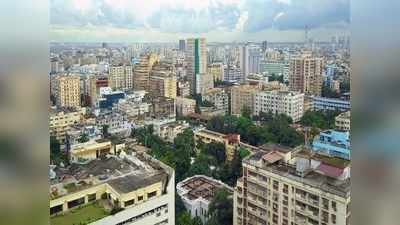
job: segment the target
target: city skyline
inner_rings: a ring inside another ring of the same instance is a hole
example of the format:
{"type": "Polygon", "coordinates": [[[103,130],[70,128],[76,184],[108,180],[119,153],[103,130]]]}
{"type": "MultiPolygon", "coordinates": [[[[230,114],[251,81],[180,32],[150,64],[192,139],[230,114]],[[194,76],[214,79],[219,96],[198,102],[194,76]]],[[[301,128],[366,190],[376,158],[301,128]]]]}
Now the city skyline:
{"type": "Polygon", "coordinates": [[[135,1],[120,0],[116,1],[104,0],[99,1],[87,0],[80,1],[74,0],[51,0],[50,5],[50,40],[54,42],[173,42],[191,37],[205,37],[211,42],[253,41],[258,42],[265,40],[271,41],[294,42],[304,41],[305,26],[309,28],[309,37],[321,41],[329,41],[333,35],[349,35],[349,11],[350,7],[349,0],[331,0],[327,1],[305,0],[298,1],[286,0],[248,0],[244,1],[230,0],[186,1],[181,0],[173,1],[169,0],[135,1]],[[138,8],[142,10],[134,10],[138,8]]]}

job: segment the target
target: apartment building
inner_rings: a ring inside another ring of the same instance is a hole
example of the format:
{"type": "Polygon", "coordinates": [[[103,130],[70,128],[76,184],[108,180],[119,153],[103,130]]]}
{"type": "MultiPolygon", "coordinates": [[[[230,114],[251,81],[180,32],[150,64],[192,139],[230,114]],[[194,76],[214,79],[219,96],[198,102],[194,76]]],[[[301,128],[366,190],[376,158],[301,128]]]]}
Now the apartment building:
{"type": "Polygon", "coordinates": [[[77,143],[71,146],[71,148],[69,152],[71,162],[80,163],[85,162],[89,160],[97,159],[108,154],[112,154],[112,148],[111,141],[110,141],[106,139],[92,139],[88,141],[83,143],[77,143]]]}
{"type": "Polygon", "coordinates": [[[153,53],[149,54],[145,54],[140,57],[140,59],[139,64],[136,65],[134,69],[134,90],[138,91],[140,90],[144,90],[148,91],[149,90],[150,80],[150,75],[152,68],[155,63],[159,61],[159,56],[156,54],[153,53]]]}
{"type": "Polygon", "coordinates": [[[55,108],[50,110],[49,124],[50,136],[55,136],[58,141],[60,141],[60,143],[64,143],[66,140],[66,135],[72,125],[77,124],[81,121],[81,112],[75,110],[69,109],[55,109],[55,108]]]}
{"type": "Polygon", "coordinates": [[[177,94],[177,82],[176,78],[177,77],[172,74],[164,73],[165,74],[159,73],[157,74],[159,75],[152,75],[150,78],[150,87],[149,92],[154,96],[159,96],[171,98],[176,98],[177,94]]]}
{"type": "Polygon", "coordinates": [[[307,149],[300,148],[292,150],[278,148],[274,147],[267,150],[255,152],[243,160],[243,177],[238,180],[234,192],[233,225],[253,225],[257,224],[270,225],[348,225],[350,217],[350,161],[338,158],[319,155],[307,149]]]}
{"type": "Polygon", "coordinates": [[[317,58],[307,57],[303,56],[303,57],[294,58],[290,60],[289,67],[289,89],[295,91],[299,91],[308,95],[321,96],[322,80],[323,62],[323,58],[317,58]]]}
{"type": "Polygon", "coordinates": [[[178,194],[181,198],[185,206],[186,210],[190,213],[192,218],[199,217],[203,223],[206,223],[209,217],[208,211],[210,203],[218,189],[219,190],[224,189],[233,194],[233,188],[232,188],[220,181],[207,176],[201,175],[194,175],[196,176],[189,177],[182,181],[177,184],[176,190],[178,194]]]}
{"type": "Polygon", "coordinates": [[[129,154],[128,150],[119,156],[113,155],[96,159],[84,164],[73,163],[66,168],[60,168],[56,166],[50,166],[50,223],[55,225],[60,224],[77,224],[82,223],[96,225],[116,224],[121,225],[125,224],[140,225],[175,225],[175,185],[174,170],[144,153],[129,154]]]}
{"type": "Polygon", "coordinates": [[[133,88],[133,67],[130,65],[116,65],[114,66],[110,66],[109,69],[109,76],[108,80],[109,82],[109,86],[113,89],[119,90],[123,89],[127,89],[132,90],[133,88]]]}
{"type": "Polygon", "coordinates": [[[350,111],[346,111],[346,112],[340,114],[336,117],[335,118],[335,125],[336,129],[346,131],[350,131],[351,127],[351,120],[350,122],[351,117],[351,113],[350,111]]]}
{"type": "Polygon", "coordinates": [[[52,94],[55,96],[56,100],[56,105],[59,107],[63,107],[80,108],[81,104],[81,96],[80,81],[80,77],[77,75],[56,75],[52,80],[51,84],[52,94]]]}
{"type": "Polygon", "coordinates": [[[229,113],[229,97],[228,93],[226,93],[225,89],[221,88],[214,88],[207,90],[202,96],[202,100],[204,101],[206,100],[214,104],[215,109],[224,111],[225,113],[229,113]]]}
{"type": "Polygon", "coordinates": [[[256,86],[245,84],[247,85],[237,85],[232,87],[231,90],[231,114],[236,115],[240,115],[245,107],[251,110],[252,114],[254,111],[254,98],[256,93],[260,90],[258,86],[256,86]]]}
{"type": "Polygon", "coordinates": [[[196,102],[194,99],[187,98],[181,97],[177,97],[176,100],[176,114],[179,116],[186,116],[195,112],[196,102]]]}
{"type": "Polygon", "coordinates": [[[350,139],[350,135],[349,131],[327,130],[326,131],[322,131],[319,135],[315,136],[312,145],[313,150],[318,152],[322,154],[326,154],[346,159],[350,159],[351,157],[350,139]]]}
{"type": "Polygon", "coordinates": [[[190,125],[185,121],[174,121],[174,122],[159,124],[154,124],[153,126],[154,134],[158,136],[162,139],[168,142],[173,143],[175,138],[180,134],[184,132],[186,129],[190,128],[190,125]]]}
{"type": "Polygon", "coordinates": [[[190,87],[190,93],[193,95],[202,93],[202,89],[204,89],[204,84],[209,84],[209,78],[213,79],[212,76],[207,76],[207,46],[205,38],[190,38],[186,40],[186,46],[185,59],[187,66],[187,77],[189,81],[190,87]]]}
{"type": "Polygon", "coordinates": [[[224,67],[222,63],[213,63],[209,65],[208,64],[207,72],[212,75],[214,81],[218,80],[222,81],[223,80],[224,72],[224,67]]]}
{"type": "Polygon", "coordinates": [[[109,134],[125,136],[129,136],[131,131],[132,127],[127,118],[127,115],[117,111],[113,110],[108,110],[100,113],[96,118],[96,124],[101,130],[103,126],[107,126],[107,131],[109,134]]]}
{"type": "Polygon", "coordinates": [[[203,143],[208,143],[215,142],[224,144],[225,148],[225,156],[227,161],[231,161],[234,157],[235,151],[239,147],[240,143],[240,135],[238,134],[224,134],[212,131],[205,129],[201,129],[194,132],[194,137],[197,143],[200,139],[203,143]]]}
{"type": "Polygon", "coordinates": [[[334,110],[341,111],[343,112],[348,111],[351,109],[351,105],[350,101],[340,99],[336,98],[315,97],[314,97],[313,98],[313,109],[316,110],[334,110]]]}
{"type": "Polygon", "coordinates": [[[298,122],[303,115],[304,99],[304,94],[299,92],[285,91],[274,90],[272,91],[260,91],[255,94],[254,105],[254,115],[259,115],[260,112],[270,112],[278,114],[284,114],[292,118],[293,122],[298,122]]]}

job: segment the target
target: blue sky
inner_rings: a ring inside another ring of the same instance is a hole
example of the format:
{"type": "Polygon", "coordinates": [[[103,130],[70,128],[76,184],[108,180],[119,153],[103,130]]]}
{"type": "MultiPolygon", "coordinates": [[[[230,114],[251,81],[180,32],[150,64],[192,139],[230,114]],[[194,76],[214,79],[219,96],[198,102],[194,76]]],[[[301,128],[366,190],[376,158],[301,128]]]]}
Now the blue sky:
{"type": "Polygon", "coordinates": [[[337,34],[348,34],[350,15],[350,5],[349,0],[50,0],[50,36],[53,41],[124,41],[128,42],[147,41],[172,41],[193,36],[204,36],[210,41],[258,41],[262,40],[279,41],[300,41],[304,39],[304,29],[306,25],[311,28],[310,36],[319,39],[329,40],[330,36],[337,34]]]}

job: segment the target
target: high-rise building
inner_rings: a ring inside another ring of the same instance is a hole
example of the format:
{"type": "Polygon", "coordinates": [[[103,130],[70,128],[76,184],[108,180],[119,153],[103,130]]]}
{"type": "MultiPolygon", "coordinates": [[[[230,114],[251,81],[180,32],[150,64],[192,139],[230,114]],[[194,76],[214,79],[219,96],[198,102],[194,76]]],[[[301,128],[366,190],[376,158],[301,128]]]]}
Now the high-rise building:
{"type": "Polygon", "coordinates": [[[145,54],[140,57],[140,59],[139,64],[136,65],[134,70],[134,90],[144,90],[148,91],[149,90],[150,80],[150,73],[155,62],[159,61],[159,57],[157,54],[151,53],[149,54],[145,54]]]}
{"type": "Polygon", "coordinates": [[[276,90],[270,91],[261,91],[255,94],[254,105],[254,115],[259,115],[260,112],[271,112],[275,114],[284,114],[292,118],[293,122],[299,122],[303,114],[304,98],[304,94],[297,92],[282,91],[276,90]]]}
{"type": "Polygon", "coordinates": [[[191,94],[193,95],[197,94],[201,94],[202,90],[207,89],[201,85],[209,85],[210,83],[208,78],[212,77],[207,75],[207,59],[206,38],[191,38],[186,40],[186,54],[185,58],[187,62],[187,77],[189,81],[190,85],[191,94]]]}
{"type": "Polygon", "coordinates": [[[321,95],[323,59],[322,58],[302,57],[297,57],[299,58],[294,58],[290,60],[289,81],[289,89],[295,91],[299,91],[308,95],[319,96],[321,95]]]}
{"type": "Polygon", "coordinates": [[[256,46],[252,46],[249,48],[248,65],[248,74],[257,73],[259,73],[260,70],[259,65],[260,67],[260,62],[262,58],[262,52],[260,48],[256,46]]]}
{"type": "Polygon", "coordinates": [[[254,100],[255,94],[259,91],[258,86],[254,86],[246,84],[247,85],[241,85],[233,86],[231,89],[231,114],[236,115],[240,115],[245,108],[249,109],[253,114],[254,110],[254,100]]]}
{"type": "Polygon", "coordinates": [[[59,107],[66,107],[79,108],[81,104],[80,87],[80,77],[77,75],[57,75],[52,79],[52,83],[51,86],[52,92],[56,99],[56,105],[59,107]]]}
{"type": "Polygon", "coordinates": [[[119,90],[120,89],[133,89],[133,70],[132,66],[128,65],[119,65],[117,66],[110,66],[109,69],[109,84],[111,88],[119,90]]]}
{"type": "Polygon", "coordinates": [[[243,160],[243,177],[238,179],[234,193],[233,225],[263,224],[279,224],[283,225],[302,224],[319,224],[324,225],[333,224],[342,225],[349,224],[350,214],[350,161],[338,158],[320,155],[306,149],[292,149],[278,145],[268,145],[259,147],[264,151],[255,152],[243,160]]]}
{"type": "Polygon", "coordinates": [[[242,72],[242,76],[241,81],[244,82],[246,81],[247,77],[249,74],[249,46],[248,44],[244,44],[246,45],[240,46],[240,51],[239,49],[240,55],[239,53],[240,57],[239,60],[241,72],[242,72]]]}
{"type": "Polygon", "coordinates": [[[175,70],[173,64],[165,63],[166,62],[155,63],[151,72],[149,88],[149,93],[153,96],[157,97],[161,96],[175,99],[177,95],[177,82],[175,70]]]}
{"type": "Polygon", "coordinates": [[[208,65],[208,67],[207,72],[213,76],[213,80],[216,81],[218,80],[221,81],[223,80],[224,70],[223,64],[221,63],[215,63],[208,65]]]}
{"type": "Polygon", "coordinates": [[[225,81],[232,82],[241,82],[242,80],[242,72],[240,68],[235,65],[231,64],[227,64],[229,65],[225,68],[224,69],[224,76],[223,80],[225,81]]]}
{"type": "Polygon", "coordinates": [[[185,51],[186,47],[186,45],[185,40],[179,40],[179,51],[185,51]]]}
{"type": "Polygon", "coordinates": [[[202,94],[202,99],[203,101],[206,100],[214,104],[215,109],[224,111],[226,113],[230,112],[229,111],[229,97],[228,93],[226,93],[225,89],[221,88],[212,88],[202,94]]]}
{"type": "Polygon", "coordinates": [[[265,52],[268,48],[268,42],[267,41],[263,41],[262,44],[262,51],[265,52]]]}

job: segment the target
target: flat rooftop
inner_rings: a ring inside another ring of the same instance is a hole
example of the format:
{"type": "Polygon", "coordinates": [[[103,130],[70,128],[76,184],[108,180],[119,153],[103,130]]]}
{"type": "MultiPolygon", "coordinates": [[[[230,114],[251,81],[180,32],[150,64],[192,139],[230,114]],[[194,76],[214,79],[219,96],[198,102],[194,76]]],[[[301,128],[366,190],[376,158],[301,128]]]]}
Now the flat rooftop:
{"type": "Polygon", "coordinates": [[[183,181],[178,184],[182,188],[186,190],[186,192],[183,196],[191,200],[202,198],[210,202],[216,192],[216,191],[224,188],[231,191],[233,190],[230,187],[223,183],[214,179],[205,176],[199,175],[195,175],[197,176],[190,177],[183,181]]]}
{"type": "Polygon", "coordinates": [[[165,184],[168,177],[168,172],[161,167],[160,165],[141,154],[137,154],[134,156],[133,154],[121,157],[113,156],[108,156],[105,158],[92,160],[87,163],[83,164],[74,163],[65,168],[57,167],[54,169],[55,175],[50,181],[50,193],[51,199],[56,199],[63,196],[89,188],[96,185],[107,183],[113,187],[119,192],[124,193],[130,192],[136,189],[161,181],[165,184]]]}
{"type": "MultiPolygon", "coordinates": [[[[260,163],[262,159],[267,153],[259,151],[253,154],[243,160],[244,163],[254,166],[263,170],[268,171],[273,173],[287,178],[301,183],[307,185],[320,189],[326,192],[346,198],[346,197],[350,196],[350,178],[343,180],[336,179],[319,173],[315,170],[310,171],[302,177],[296,173],[296,166],[291,164],[283,163],[282,161],[278,161],[273,163],[267,164],[260,163]]],[[[316,160],[320,160],[325,163],[328,162],[328,164],[333,166],[337,165],[339,168],[343,168],[343,166],[348,166],[350,163],[350,161],[334,157],[323,156],[321,155],[315,154],[311,156],[316,160]]],[[[305,153],[300,151],[295,154],[300,154],[305,155],[306,151],[305,153]]]]}

